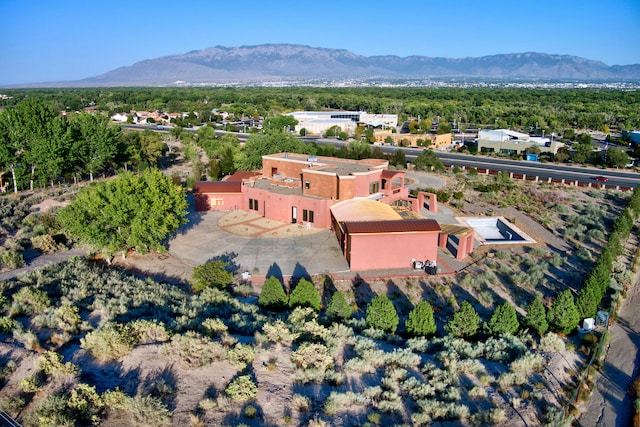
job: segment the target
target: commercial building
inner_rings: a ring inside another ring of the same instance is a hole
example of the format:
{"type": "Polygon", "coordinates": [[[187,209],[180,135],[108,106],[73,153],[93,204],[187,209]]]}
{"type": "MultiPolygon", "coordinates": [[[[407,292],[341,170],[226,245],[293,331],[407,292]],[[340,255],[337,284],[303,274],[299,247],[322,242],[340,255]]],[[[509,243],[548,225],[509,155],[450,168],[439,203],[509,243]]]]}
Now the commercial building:
{"type": "MultiPolygon", "coordinates": [[[[416,216],[406,220],[394,207],[419,212],[424,203],[425,193],[421,193],[418,198],[411,198],[405,183],[405,172],[388,169],[388,161],[380,159],[353,160],[288,153],[280,153],[263,156],[262,173],[240,172],[221,182],[198,182],[195,186],[196,210],[246,210],[277,221],[303,224],[308,227],[329,228],[334,231],[352,271],[409,267],[413,260],[436,261],[438,245],[443,246],[441,228],[437,221],[416,216]]],[[[473,245],[464,244],[456,255],[461,260],[473,250],[473,245]]],[[[435,195],[430,195],[430,206],[436,207],[435,195]]]]}
{"type": "Polygon", "coordinates": [[[565,145],[558,141],[554,141],[553,138],[537,137],[533,137],[526,134],[507,129],[498,129],[496,130],[480,130],[478,134],[477,143],[479,152],[488,153],[497,153],[511,155],[523,155],[528,148],[537,147],[541,153],[550,153],[555,155],[560,147],[565,145]]]}
{"type": "Polygon", "coordinates": [[[329,129],[334,126],[339,126],[342,131],[352,135],[358,125],[387,128],[397,126],[398,120],[397,115],[389,114],[371,114],[361,111],[297,111],[288,114],[295,118],[298,122],[294,130],[299,133],[303,127],[310,134],[323,134],[329,129]]]}
{"type": "Polygon", "coordinates": [[[432,148],[439,149],[449,147],[453,144],[452,133],[438,134],[421,134],[395,133],[389,130],[379,130],[374,132],[374,136],[377,144],[386,143],[389,141],[394,145],[398,146],[417,147],[421,144],[432,148]]]}

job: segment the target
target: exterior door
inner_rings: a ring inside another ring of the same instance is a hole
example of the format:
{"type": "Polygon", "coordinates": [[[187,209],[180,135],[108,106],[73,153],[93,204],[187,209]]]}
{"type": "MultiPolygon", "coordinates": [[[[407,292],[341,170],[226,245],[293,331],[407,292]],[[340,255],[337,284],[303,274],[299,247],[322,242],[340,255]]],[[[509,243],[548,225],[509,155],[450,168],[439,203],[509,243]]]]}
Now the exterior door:
{"type": "Polygon", "coordinates": [[[294,223],[298,222],[297,221],[297,208],[298,207],[294,206],[292,208],[292,218],[291,222],[294,223]]]}

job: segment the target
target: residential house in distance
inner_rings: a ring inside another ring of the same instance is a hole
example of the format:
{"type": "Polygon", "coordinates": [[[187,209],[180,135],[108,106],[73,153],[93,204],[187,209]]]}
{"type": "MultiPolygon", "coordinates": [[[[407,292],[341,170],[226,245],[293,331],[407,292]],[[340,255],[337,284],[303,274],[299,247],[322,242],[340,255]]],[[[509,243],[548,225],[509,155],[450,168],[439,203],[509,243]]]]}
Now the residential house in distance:
{"type": "MultiPolygon", "coordinates": [[[[239,209],[252,212],[267,218],[283,222],[300,223],[306,226],[333,230],[352,271],[409,267],[413,260],[433,261],[437,259],[438,246],[446,246],[446,239],[438,222],[415,215],[408,219],[399,214],[399,210],[419,212],[424,204],[425,193],[421,193],[418,198],[411,198],[405,183],[405,172],[388,169],[388,161],[380,159],[351,160],[290,153],[263,155],[262,172],[238,172],[222,182],[197,182],[194,189],[197,211],[239,209]]],[[[465,233],[457,255],[460,260],[473,251],[473,230],[465,233]]],[[[431,206],[435,206],[435,195],[427,195],[432,198],[431,206]]]]}

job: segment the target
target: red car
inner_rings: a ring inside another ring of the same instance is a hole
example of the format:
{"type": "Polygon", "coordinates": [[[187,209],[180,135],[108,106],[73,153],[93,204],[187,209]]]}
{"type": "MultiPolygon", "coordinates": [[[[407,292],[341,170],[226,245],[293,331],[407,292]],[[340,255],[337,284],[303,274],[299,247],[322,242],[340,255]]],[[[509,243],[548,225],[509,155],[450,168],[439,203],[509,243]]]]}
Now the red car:
{"type": "Polygon", "coordinates": [[[603,176],[597,176],[593,178],[595,180],[601,182],[607,182],[608,180],[608,178],[603,176]]]}

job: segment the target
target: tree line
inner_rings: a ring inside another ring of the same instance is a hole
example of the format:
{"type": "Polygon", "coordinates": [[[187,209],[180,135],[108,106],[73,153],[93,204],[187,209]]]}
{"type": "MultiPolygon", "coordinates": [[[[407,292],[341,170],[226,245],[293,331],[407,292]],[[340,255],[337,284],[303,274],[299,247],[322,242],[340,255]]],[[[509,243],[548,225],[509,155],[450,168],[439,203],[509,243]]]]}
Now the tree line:
{"type": "Polygon", "coordinates": [[[24,98],[34,98],[55,103],[57,110],[74,111],[89,107],[109,113],[136,111],[195,112],[210,114],[212,109],[221,109],[230,113],[235,117],[271,117],[297,110],[322,110],[327,109],[362,110],[377,114],[397,114],[402,121],[413,118],[450,123],[462,124],[461,128],[475,128],[488,125],[516,129],[559,134],[571,129],[608,130],[640,129],[640,90],[600,89],[462,88],[387,88],[375,87],[353,88],[320,88],[314,87],[276,88],[226,88],[95,88],[73,89],[8,89],[3,92],[12,98],[0,100],[0,107],[14,105],[24,98]]]}
{"type": "MultiPolygon", "coordinates": [[[[14,192],[27,188],[33,189],[35,185],[41,186],[58,184],[68,179],[76,182],[87,177],[92,181],[96,175],[131,166],[141,167],[155,164],[166,150],[166,144],[159,135],[153,132],[124,132],[117,126],[110,123],[109,117],[103,114],[78,113],[62,114],[52,104],[36,99],[29,98],[23,100],[13,107],[4,109],[0,114],[0,174],[9,174],[14,192]]],[[[0,183],[7,180],[0,175],[0,183]]]]}

